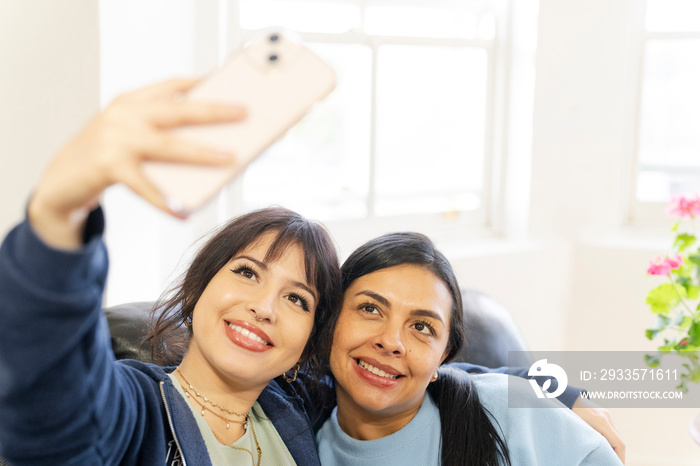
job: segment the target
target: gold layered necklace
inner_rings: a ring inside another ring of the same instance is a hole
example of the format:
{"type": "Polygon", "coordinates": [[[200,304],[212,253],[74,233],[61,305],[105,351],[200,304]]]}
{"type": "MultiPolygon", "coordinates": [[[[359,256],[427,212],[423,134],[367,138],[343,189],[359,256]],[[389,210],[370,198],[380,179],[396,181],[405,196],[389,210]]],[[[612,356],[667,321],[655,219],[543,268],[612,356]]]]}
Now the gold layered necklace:
{"type": "Polygon", "coordinates": [[[197,403],[201,410],[201,415],[204,416],[207,411],[226,422],[226,429],[229,429],[231,423],[241,424],[246,432],[249,424],[255,442],[257,453],[257,465],[252,451],[246,448],[227,443],[212,430],[212,433],[219,442],[235,449],[245,451],[249,453],[254,466],[260,466],[262,451],[254,428],[253,421],[248,412],[243,413],[225,408],[214,401],[203,395],[188,381],[178,367],[176,371],[187,385],[187,387],[183,386],[186,397],[197,403]],[[232,419],[216,412],[212,408],[217,408],[220,412],[245,418],[242,420],[232,419]],[[211,405],[211,408],[207,405],[211,405]]]}

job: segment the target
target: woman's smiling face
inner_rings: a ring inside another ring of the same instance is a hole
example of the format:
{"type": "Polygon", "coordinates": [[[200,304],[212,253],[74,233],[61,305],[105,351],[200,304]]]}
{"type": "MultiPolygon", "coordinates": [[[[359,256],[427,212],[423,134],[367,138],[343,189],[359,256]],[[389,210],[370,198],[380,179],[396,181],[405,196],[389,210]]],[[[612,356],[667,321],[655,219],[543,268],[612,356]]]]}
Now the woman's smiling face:
{"type": "Polygon", "coordinates": [[[304,252],[299,244],[291,243],[276,261],[266,261],[265,257],[276,235],[269,232],[235,255],[210,281],[195,306],[192,325],[193,334],[187,358],[196,363],[189,366],[198,372],[210,368],[238,386],[265,386],[271,379],[292,368],[301,356],[313,327],[315,311],[318,300],[316,289],[307,283],[304,262],[304,252]]]}
{"type": "Polygon", "coordinates": [[[350,284],[344,295],[342,309],[335,328],[330,360],[330,366],[337,383],[339,418],[342,427],[341,411],[348,409],[368,419],[412,417],[419,408],[432,377],[448,353],[447,348],[452,301],[449,289],[435,274],[423,267],[411,265],[400,265],[379,270],[360,277],[350,284]]]}

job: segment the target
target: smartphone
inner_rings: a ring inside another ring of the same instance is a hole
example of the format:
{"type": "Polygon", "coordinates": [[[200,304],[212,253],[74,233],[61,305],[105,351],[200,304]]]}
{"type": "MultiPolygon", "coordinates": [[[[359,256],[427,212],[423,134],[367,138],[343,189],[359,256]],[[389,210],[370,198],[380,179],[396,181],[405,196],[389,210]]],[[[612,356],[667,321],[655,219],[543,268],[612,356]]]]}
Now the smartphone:
{"type": "Polygon", "coordinates": [[[212,198],[230,181],[243,171],[245,167],[303,117],[315,103],[327,96],[335,87],[336,77],[333,69],[313,53],[291,32],[280,30],[267,31],[258,39],[234,53],[223,65],[186,94],[184,99],[235,104],[245,106],[248,116],[239,122],[222,124],[188,126],[175,129],[177,136],[205,145],[232,152],[236,157],[235,163],[226,167],[212,167],[160,162],[145,162],[144,172],[162,193],[178,205],[178,209],[187,214],[199,208],[212,198]]]}

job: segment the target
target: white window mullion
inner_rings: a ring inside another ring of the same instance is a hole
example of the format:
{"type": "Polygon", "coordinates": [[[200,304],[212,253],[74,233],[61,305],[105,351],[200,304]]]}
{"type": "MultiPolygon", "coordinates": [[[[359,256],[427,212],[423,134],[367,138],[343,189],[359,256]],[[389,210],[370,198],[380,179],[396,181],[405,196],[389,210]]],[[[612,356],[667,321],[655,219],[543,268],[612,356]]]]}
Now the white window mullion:
{"type": "MultiPolygon", "coordinates": [[[[498,195],[491,190],[495,180],[499,175],[502,160],[501,156],[503,147],[497,139],[497,134],[503,134],[503,126],[506,122],[504,117],[496,123],[496,107],[505,108],[504,95],[504,83],[499,80],[497,71],[498,65],[498,54],[492,47],[487,49],[488,71],[485,112],[483,183],[480,195],[481,201],[480,211],[495,213],[495,207],[498,201],[498,195]]],[[[496,222],[492,215],[488,215],[488,221],[492,225],[496,222]]]]}
{"type": "Polygon", "coordinates": [[[377,135],[377,89],[378,61],[378,45],[376,41],[371,41],[370,45],[372,58],[371,71],[370,126],[370,139],[369,156],[370,160],[369,167],[369,184],[367,196],[367,216],[372,219],[375,215],[376,189],[377,147],[376,149],[377,135]]]}
{"type": "Polygon", "coordinates": [[[633,9],[633,16],[630,22],[632,26],[631,30],[635,40],[630,41],[638,46],[630,53],[630,74],[635,77],[629,80],[633,83],[629,88],[626,107],[628,117],[624,119],[627,123],[626,133],[628,137],[628,172],[632,178],[629,182],[629,189],[622,191],[626,193],[626,199],[622,200],[628,207],[623,223],[629,223],[637,221],[639,217],[639,211],[636,193],[638,173],[640,172],[640,164],[638,155],[640,148],[641,108],[644,62],[645,35],[644,28],[645,4],[643,0],[633,9]]]}

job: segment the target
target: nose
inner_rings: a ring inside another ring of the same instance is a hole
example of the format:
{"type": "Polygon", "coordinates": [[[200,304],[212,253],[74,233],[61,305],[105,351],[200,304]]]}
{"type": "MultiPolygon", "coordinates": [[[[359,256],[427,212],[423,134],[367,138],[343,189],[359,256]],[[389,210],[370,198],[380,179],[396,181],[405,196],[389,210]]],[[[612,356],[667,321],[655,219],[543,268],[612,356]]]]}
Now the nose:
{"type": "Polygon", "coordinates": [[[266,322],[273,323],[276,321],[275,298],[275,294],[270,291],[265,289],[265,287],[262,287],[251,296],[248,306],[249,311],[257,322],[266,322]]]}
{"type": "Polygon", "coordinates": [[[402,357],[405,353],[405,349],[402,340],[401,329],[400,327],[387,324],[383,328],[381,332],[376,337],[374,343],[375,349],[387,355],[395,357],[402,357]]]}

